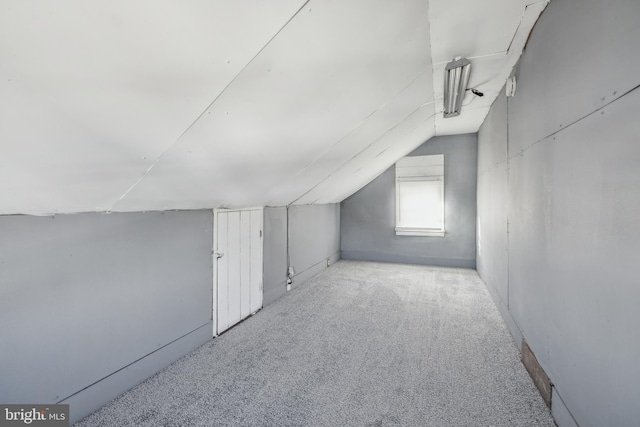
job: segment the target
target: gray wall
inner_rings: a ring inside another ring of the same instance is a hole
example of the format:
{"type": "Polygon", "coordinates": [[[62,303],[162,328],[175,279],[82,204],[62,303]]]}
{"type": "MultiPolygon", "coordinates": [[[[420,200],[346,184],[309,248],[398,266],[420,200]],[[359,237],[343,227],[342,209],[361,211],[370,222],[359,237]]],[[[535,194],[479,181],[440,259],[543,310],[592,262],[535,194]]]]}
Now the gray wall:
{"type": "Polygon", "coordinates": [[[293,280],[293,285],[298,286],[327,267],[327,260],[332,263],[340,259],[340,204],[323,204],[321,205],[298,205],[290,206],[288,210],[289,217],[288,237],[290,266],[294,267],[295,273],[293,280]]]}
{"type": "Polygon", "coordinates": [[[51,217],[0,216],[0,403],[70,403],[72,422],[79,419],[211,338],[212,276],[212,213],[208,211],[187,212],[63,215],[51,217]]]}
{"type": "Polygon", "coordinates": [[[296,205],[288,207],[265,207],[264,262],[264,307],[286,294],[287,269],[289,261],[295,272],[292,287],[298,286],[327,267],[327,259],[331,264],[340,258],[340,204],[324,204],[320,205],[296,205]]]}
{"type": "Polygon", "coordinates": [[[264,294],[263,301],[263,305],[266,306],[272,303],[286,293],[287,265],[287,207],[266,207],[264,210],[264,226],[263,251],[264,269],[263,290],[264,294]]]}
{"type": "Polygon", "coordinates": [[[476,220],[476,190],[477,134],[432,137],[408,156],[439,154],[444,154],[445,164],[445,237],[431,237],[399,236],[395,235],[395,165],[359,191],[342,202],[341,207],[341,252],[344,259],[353,259],[475,268],[476,258],[476,220]]]}
{"type": "Polygon", "coordinates": [[[524,336],[553,383],[552,411],[560,426],[636,426],[640,417],[640,368],[640,343],[638,339],[640,295],[640,147],[638,143],[640,99],[637,46],[640,41],[640,1],[554,0],[543,14],[534,30],[516,73],[518,81],[516,97],[507,99],[503,95],[496,101],[479,134],[478,197],[478,271],[491,292],[518,344],[524,336]]]}

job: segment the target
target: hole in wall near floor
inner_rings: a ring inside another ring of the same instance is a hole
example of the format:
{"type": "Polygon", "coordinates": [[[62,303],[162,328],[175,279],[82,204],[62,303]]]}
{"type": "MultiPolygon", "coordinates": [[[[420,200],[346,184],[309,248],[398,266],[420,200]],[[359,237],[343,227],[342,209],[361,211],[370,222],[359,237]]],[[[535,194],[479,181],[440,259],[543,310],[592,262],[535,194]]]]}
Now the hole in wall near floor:
{"type": "Polygon", "coordinates": [[[548,407],[551,408],[551,400],[552,384],[548,376],[539,363],[533,352],[524,339],[522,341],[521,360],[548,407]]]}

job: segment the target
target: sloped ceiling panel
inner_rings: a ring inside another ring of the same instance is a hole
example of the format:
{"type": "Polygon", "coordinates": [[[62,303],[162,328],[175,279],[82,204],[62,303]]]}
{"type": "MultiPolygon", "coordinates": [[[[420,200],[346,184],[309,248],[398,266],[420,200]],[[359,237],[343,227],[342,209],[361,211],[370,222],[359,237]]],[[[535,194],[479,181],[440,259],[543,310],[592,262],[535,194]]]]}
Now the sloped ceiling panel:
{"type": "Polygon", "coordinates": [[[0,7],[0,214],[108,211],[118,199],[181,134],[240,71],[304,4],[302,0],[280,0],[272,3],[256,0],[175,2],[166,0],[114,1],[67,0],[52,2],[29,0],[4,0],[0,7]]]}
{"type": "Polygon", "coordinates": [[[427,105],[415,111],[368,146],[354,158],[295,202],[295,204],[331,203],[340,202],[361,188],[379,175],[401,158],[408,154],[425,141],[434,136],[434,117],[432,113],[432,105],[427,105]]]}
{"type": "Polygon", "coordinates": [[[402,6],[387,0],[325,1],[309,3],[242,73],[201,118],[126,197],[115,206],[113,210],[163,209],[167,207],[193,208],[208,206],[286,205],[300,197],[387,130],[401,116],[405,116],[433,97],[431,85],[421,85],[410,97],[402,96],[404,90],[420,77],[431,79],[431,62],[428,54],[429,36],[427,3],[421,0],[404,0],[402,6]],[[369,130],[360,138],[353,136],[363,127],[369,130]],[[405,102],[392,102],[399,97],[405,102]]]}
{"type": "Polygon", "coordinates": [[[511,73],[524,48],[531,30],[549,1],[513,0],[493,0],[489,2],[471,2],[464,0],[430,0],[430,9],[434,87],[437,113],[435,123],[436,135],[444,135],[477,132],[496,97],[511,73]],[[467,57],[472,63],[469,88],[475,88],[484,93],[484,97],[478,97],[468,91],[463,103],[462,113],[459,117],[444,119],[442,115],[443,102],[444,71],[446,64],[457,56],[467,57]]]}
{"type": "MultiPolygon", "coordinates": [[[[332,175],[346,167],[353,166],[353,160],[379,139],[418,110],[429,104],[431,108],[424,109],[420,114],[429,115],[432,109],[431,68],[427,67],[422,69],[419,75],[397,94],[391,98],[350,130],[341,138],[306,165],[276,194],[269,200],[268,204],[284,204],[288,203],[307,204],[310,195],[320,182],[328,181],[332,175]]],[[[342,183],[351,188],[356,187],[362,178],[353,178],[342,183]]]]}
{"type": "MultiPolygon", "coordinates": [[[[295,204],[326,203],[338,202],[349,196],[376,177],[394,163],[433,136],[477,132],[492,104],[521,54],[529,33],[548,1],[531,3],[527,1],[499,0],[489,2],[471,2],[464,0],[430,0],[429,5],[430,31],[430,55],[434,70],[429,76],[433,84],[433,98],[429,98],[426,104],[396,124],[386,133],[370,138],[371,143],[355,156],[351,157],[329,176],[293,202],[295,204]],[[476,97],[470,93],[465,99],[462,115],[444,120],[442,112],[444,66],[456,56],[466,56],[472,60],[472,71],[469,87],[476,87],[485,93],[485,97],[476,97]]],[[[417,88],[411,88],[419,93],[426,92],[417,88]]]]}
{"type": "Polygon", "coordinates": [[[119,1],[63,0],[51,3],[28,0],[5,0],[0,6],[0,214],[188,209],[339,202],[435,134],[476,132],[517,60],[534,23],[547,2],[519,0],[346,0],[282,0],[267,3],[259,0],[119,1]],[[473,64],[470,85],[486,93],[482,99],[468,94],[461,117],[442,120],[442,82],[444,65],[457,55],[469,57],[473,64]]]}

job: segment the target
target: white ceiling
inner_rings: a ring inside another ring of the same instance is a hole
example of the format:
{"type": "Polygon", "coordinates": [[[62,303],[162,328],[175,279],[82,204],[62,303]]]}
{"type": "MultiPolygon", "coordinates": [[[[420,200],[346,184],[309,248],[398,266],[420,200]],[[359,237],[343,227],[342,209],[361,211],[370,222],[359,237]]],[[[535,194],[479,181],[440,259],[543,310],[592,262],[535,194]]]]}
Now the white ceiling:
{"type": "Polygon", "coordinates": [[[61,1],[3,0],[0,4],[0,214],[189,209],[340,202],[432,136],[476,132],[521,53],[529,33],[548,1],[516,0],[277,0],[215,0],[61,1]],[[461,117],[442,119],[443,68],[455,56],[466,56],[472,63],[470,85],[486,93],[481,99],[468,93],[461,117]]]}

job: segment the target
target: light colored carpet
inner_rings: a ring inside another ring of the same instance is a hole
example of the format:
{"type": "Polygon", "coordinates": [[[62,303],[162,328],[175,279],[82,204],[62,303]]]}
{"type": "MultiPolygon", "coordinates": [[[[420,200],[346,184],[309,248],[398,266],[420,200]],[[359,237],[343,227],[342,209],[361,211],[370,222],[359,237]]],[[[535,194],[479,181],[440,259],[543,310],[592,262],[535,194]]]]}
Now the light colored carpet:
{"type": "Polygon", "coordinates": [[[518,352],[489,295],[475,270],[349,261],[341,261],[231,330],[201,347],[80,422],[80,426],[456,426],[554,426],[551,416],[520,361],[518,352]]]}

